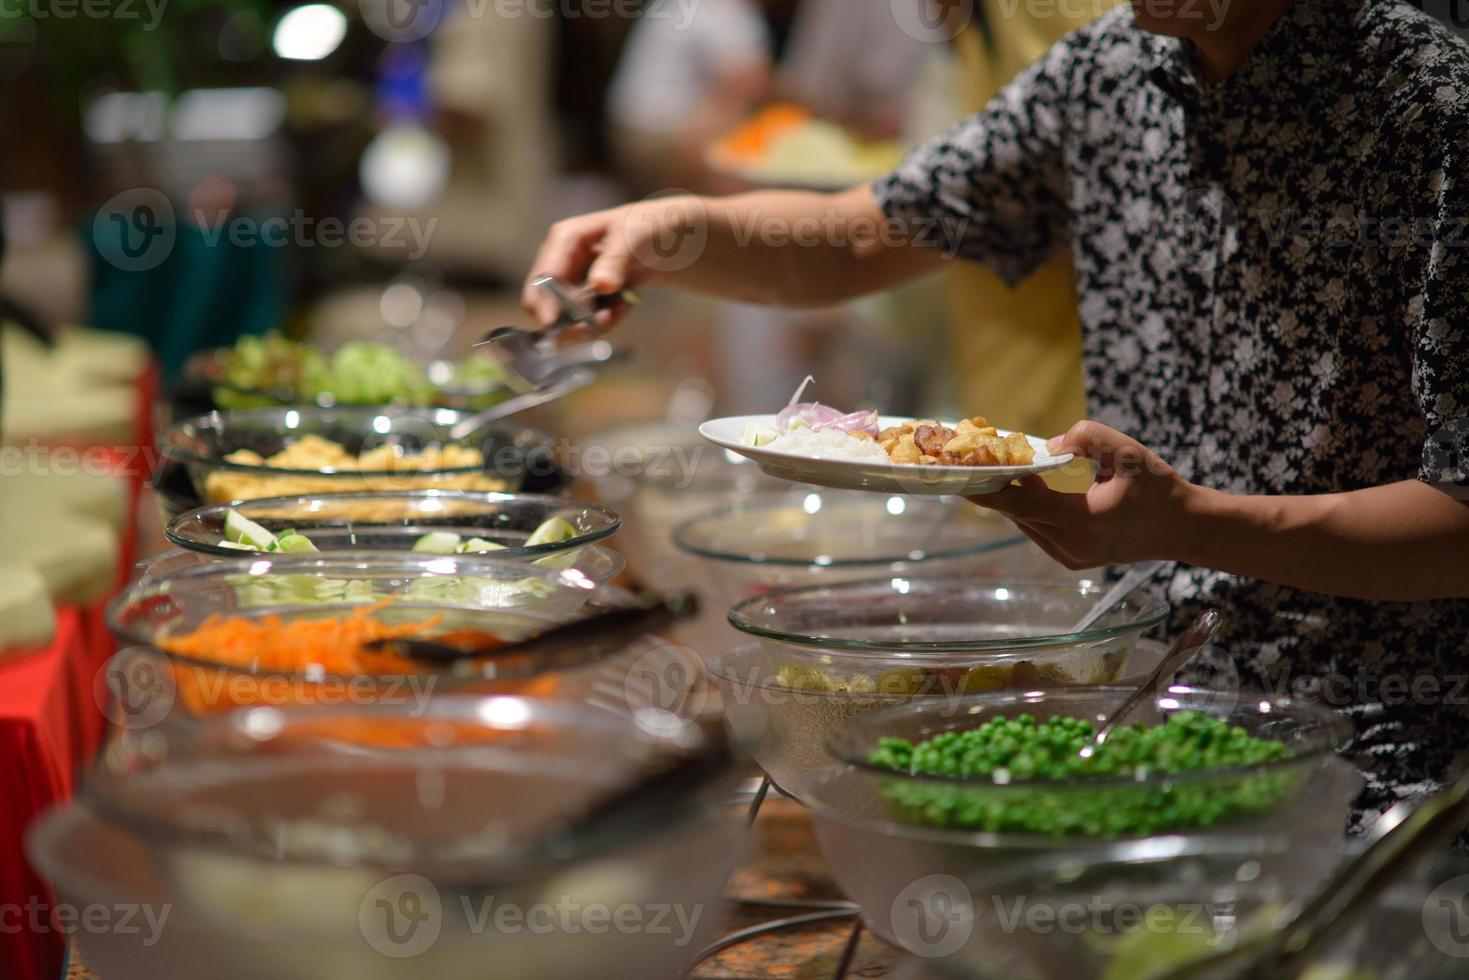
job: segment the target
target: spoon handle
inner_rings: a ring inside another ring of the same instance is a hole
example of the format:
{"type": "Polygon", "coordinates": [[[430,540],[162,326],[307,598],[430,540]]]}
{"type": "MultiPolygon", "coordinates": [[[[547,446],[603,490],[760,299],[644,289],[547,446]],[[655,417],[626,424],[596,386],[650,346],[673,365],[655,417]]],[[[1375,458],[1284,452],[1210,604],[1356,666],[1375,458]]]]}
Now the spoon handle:
{"type": "Polygon", "coordinates": [[[1147,580],[1169,563],[1165,561],[1145,561],[1133,565],[1071,629],[1071,633],[1079,633],[1086,630],[1098,621],[1147,580]]]}
{"type": "Polygon", "coordinates": [[[1106,739],[1122,720],[1128,716],[1143,700],[1152,696],[1163,678],[1168,676],[1189,660],[1197,651],[1211,641],[1220,627],[1222,616],[1218,609],[1207,609],[1197,617],[1153,671],[1102,724],[1080,754],[1090,756],[1106,739]]]}

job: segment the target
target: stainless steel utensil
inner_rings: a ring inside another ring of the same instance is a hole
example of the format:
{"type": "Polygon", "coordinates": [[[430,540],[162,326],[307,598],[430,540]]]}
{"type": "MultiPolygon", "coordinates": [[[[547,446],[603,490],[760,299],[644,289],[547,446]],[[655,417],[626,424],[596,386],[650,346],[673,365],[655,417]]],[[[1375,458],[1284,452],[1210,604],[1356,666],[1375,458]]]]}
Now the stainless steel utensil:
{"type": "Polygon", "coordinates": [[[1356,915],[1371,907],[1372,902],[1401,874],[1430,853],[1447,845],[1469,821],[1469,765],[1464,772],[1444,789],[1430,797],[1358,855],[1333,872],[1284,927],[1241,942],[1229,950],[1166,972],[1155,980],[1236,980],[1258,977],[1292,976],[1356,915]]]}
{"type": "Polygon", "coordinates": [[[481,412],[469,416],[454,424],[449,431],[449,441],[457,441],[465,439],[486,425],[558,400],[592,383],[595,379],[595,374],[589,367],[579,367],[557,376],[548,382],[523,393],[517,394],[506,400],[481,412]]]}
{"type": "Polygon", "coordinates": [[[621,302],[636,303],[636,295],[628,291],[610,294],[599,294],[587,288],[574,288],[549,275],[533,280],[533,285],[552,296],[556,300],[560,314],[554,323],[541,330],[530,331],[511,326],[503,326],[488,333],[475,346],[492,348],[494,355],[512,371],[533,384],[537,384],[564,366],[562,348],[581,340],[594,339],[604,331],[595,322],[596,314],[621,302]]]}
{"type": "Polygon", "coordinates": [[[1169,563],[1164,561],[1147,561],[1134,564],[1122,577],[1072,628],[1072,632],[1077,633],[1086,630],[1169,563]]]}
{"type": "Polygon", "coordinates": [[[1218,630],[1223,617],[1217,609],[1207,609],[1198,616],[1153,671],[1134,692],[1125,699],[1119,707],[1108,716],[1089,741],[1078,753],[1083,758],[1089,758],[1105,741],[1116,727],[1142,702],[1153,695],[1162,679],[1175,671],[1201,648],[1209,643],[1218,630]]]}

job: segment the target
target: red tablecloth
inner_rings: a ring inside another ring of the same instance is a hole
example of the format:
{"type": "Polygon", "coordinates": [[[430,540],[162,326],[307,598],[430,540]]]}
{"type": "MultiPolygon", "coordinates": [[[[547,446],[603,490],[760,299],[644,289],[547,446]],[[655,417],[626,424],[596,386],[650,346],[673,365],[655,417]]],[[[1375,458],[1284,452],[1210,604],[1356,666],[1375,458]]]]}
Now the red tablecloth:
{"type": "Polygon", "coordinates": [[[32,909],[52,905],[51,891],[30,867],[23,854],[23,834],[35,816],[70,797],[79,762],[89,754],[97,729],[88,719],[102,716],[91,695],[92,674],[79,609],[58,610],[58,632],[50,645],[35,653],[8,654],[0,664],[0,802],[0,932],[0,974],[18,980],[55,980],[61,968],[65,936],[46,929],[38,931],[32,926],[32,909]]]}
{"type": "MultiPolygon", "coordinates": [[[[77,778],[101,744],[106,734],[106,715],[94,692],[94,681],[115,649],[104,619],[106,600],[84,608],[62,608],[57,611],[58,630],[51,644],[36,652],[0,652],[0,977],[4,980],[56,980],[62,968],[66,936],[47,925],[46,912],[54,902],[49,888],[31,868],[23,853],[24,833],[36,816],[70,798],[77,778]]],[[[137,381],[139,408],[132,446],[119,447],[113,456],[129,483],[130,513],[136,514],[142,488],[148,478],[146,450],[151,450],[151,406],[159,383],[155,367],[137,381]]],[[[137,551],[137,529],[131,520],[121,540],[117,588],[127,582],[137,551]]]]}

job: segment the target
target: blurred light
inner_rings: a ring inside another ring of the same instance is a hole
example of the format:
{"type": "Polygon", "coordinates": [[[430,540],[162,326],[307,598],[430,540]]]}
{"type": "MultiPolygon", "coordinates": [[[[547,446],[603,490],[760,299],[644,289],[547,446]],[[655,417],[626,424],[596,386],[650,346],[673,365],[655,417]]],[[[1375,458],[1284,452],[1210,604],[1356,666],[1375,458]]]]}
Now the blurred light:
{"type": "Polygon", "coordinates": [[[359,165],[359,176],[362,187],[369,200],[387,209],[412,210],[426,206],[440,194],[447,183],[451,162],[449,149],[442,139],[415,124],[401,123],[387,126],[373,138],[363,152],[359,165]]]}
{"type": "Polygon", "coordinates": [[[424,305],[423,297],[418,289],[407,283],[396,283],[384,289],[380,301],[380,313],[389,324],[402,328],[408,327],[418,320],[423,311],[424,305]]]}
{"type": "Polygon", "coordinates": [[[1176,710],[1181,707],[1180,703],[1176,698],[1168,697],[1160,698],[1157,702],[1158,707],[1165,710],[1176,710]]]}
{"type": "Polygon", "coordinates": [[[908,580],[900,578],[895,578],[891,580],[891,585],[896,592],[905,595],[909,593],[911,587],[908,580]]]}
{"type": "Polygon", "coordinates": [[[518,729],[528,727],[531,720],[531,709],[524,701],[508,697],[493,697],[482,702],[479,707],[478,714],[485,724],[495,728],[505,728],[518,729]]]}
{"type": "Polygon", "coordinates": [[[906,502],[902,497],[894,496],[888,499],[886,503],[887,512],[891,515],[896,516],[903,514],[906,509],[906,502]]]}
{"type": "Polygon", "coordinates": [[[88,103],[83,114],[83,128],[89,139],[100,144],[128,142],[154,142],[163,137],[168,109],[168,98],[161,92],[115,92],[102,95],[88,103]]]}
{"type": "Polygon", "coordinates": [[[273,38],[273,49],[279,57],[290,60],[313,61],[325,58],[339,47],[346,34],[348,23],[344,13],[329,4],[308,4],[287,12],[277,24],[273,38]]]}
{"type": "Polygon", "coordinates": [[[1003,587],[995,589],[994,595],[997,601],[1008,601],[1011,595],[1008,589],[1003,587]]]}
{"type": "Polygon", "coordinates": [[[169,131],[174,138],[187,141],[262,140],[274,134],[284,125],[287,109],[285,96],[279,91],[264,87],[193,89],[180,93],[169,114],[169,131]]]}
{"type": "Polygon", "coordinates": [[[374,431],[380,434],[388,434],[391,430],[392,426],[392,422],[390,418],[384,415],[380,415],[374,418],[372,425],[374,431]]]}
{"type": "Polygon", "coordinates": [[[294,410],[286,411],[283,419],[285,428],[292,429],[299,427],[300,423],[300,416],[298,411],[294,410]]]}
{"type": "Polygon", "coordinates": [[[804,498],[803,505],[803,510],[809,515],[813,515],[819,512],[822,507],[822,502],[821,497],[817,494],[813,493],[808,495],[804,498]]]}
{"type": "Polygon", "coordinates": [[[246,735],[254,740],[265,741],[276,737],[284,730],[284,716],[277,708],[254,708],[242,718],[242,727],[246,735]]]}

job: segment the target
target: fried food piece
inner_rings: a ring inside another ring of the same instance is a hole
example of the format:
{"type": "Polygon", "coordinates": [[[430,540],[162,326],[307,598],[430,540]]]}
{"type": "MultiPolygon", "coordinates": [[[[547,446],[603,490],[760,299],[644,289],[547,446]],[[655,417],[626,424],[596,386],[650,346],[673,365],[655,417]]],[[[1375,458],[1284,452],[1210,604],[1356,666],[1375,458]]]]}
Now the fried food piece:
{"type": "Polygon", "coordinates": [[[847,434],[853,437],[865,441],[873,442],[877,441],[873,435],[863,430],[854,430],[847,434]]]}
{"type": "Polygon", "coordinates": [[[914,433],[914,439],[918,447],[924,454],[937,457],[941,457],[949,443],[955,438],[955,431],[940,425],[925,424],[917,427],[914,433]]]}
{"type": "Polygon", "coordinates": [[[892,448],[886,450],[892,462],[903,464],[916,464],[920,462],[923,454],[915,442],[913,433],[907,431],[893,442],[892,448]]]}

